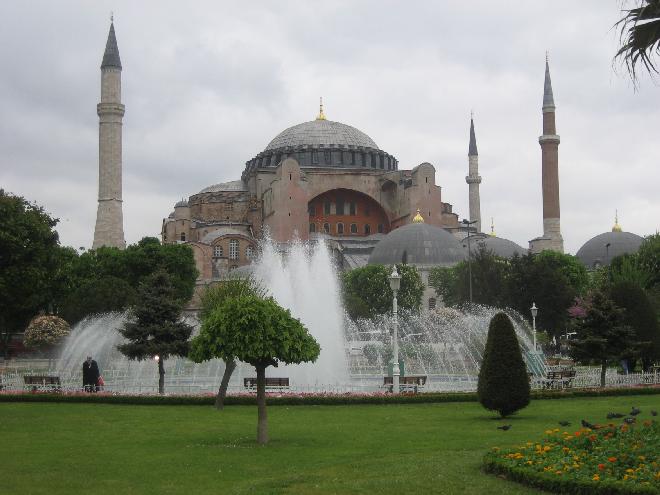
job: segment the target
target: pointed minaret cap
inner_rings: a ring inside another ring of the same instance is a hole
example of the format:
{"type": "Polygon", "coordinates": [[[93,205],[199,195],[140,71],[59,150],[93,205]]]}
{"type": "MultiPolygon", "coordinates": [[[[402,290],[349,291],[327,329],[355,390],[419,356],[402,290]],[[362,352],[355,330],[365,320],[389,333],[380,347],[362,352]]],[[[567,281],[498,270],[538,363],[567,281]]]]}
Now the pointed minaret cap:
{"type": "Polygon", "coordinates": [[[494,227],[494,220],[492,216],[491,219],[491,229],[490,236],[492,237],[496,237],[496,235],[494,227]]]}
{"type": "Polygon", "coordinates": [[[114,67],[120,69],[122,68],[114,28],[114,24],[111,20],[111,24],[106,45],[105,51],[103,57],[101,68],[114,67]]]}
{"type": "Polygon", "coordinates": [[[615,223],[613,227],[612,228],[612,232],[622,232],[622,229],[618,222],[618,210],[615,210],[615,223]]]}
{"type": "Polygon", "coordinates": [[[545,77],[544,86],[543,105],[542,110],[554,111],[555,107],[549,67],[548,56],[546,51],[546,60],[545,77]]]}
{"type": "Polygon", "coordinates": [[[471,116],[470,134],[469,147],[469,151],[468,156],[478,156],[474,126],[473,117],[471,116]]]}

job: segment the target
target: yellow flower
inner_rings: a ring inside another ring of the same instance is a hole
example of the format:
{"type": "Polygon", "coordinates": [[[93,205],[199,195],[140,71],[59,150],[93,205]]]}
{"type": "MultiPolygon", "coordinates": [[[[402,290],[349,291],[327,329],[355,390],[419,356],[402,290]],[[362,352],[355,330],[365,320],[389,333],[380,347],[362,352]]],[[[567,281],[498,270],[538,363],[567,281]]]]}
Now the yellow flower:
{"type": "Polygon", "coordinates": [[[593,481],[600,481],[600,476],[598,474],[594,474],[592,478],[593,481]]]}
{"type": "Polygon", "coordinates": [[[646,459],[646,457],[642,455],[638,456],[638,459],[641,461],[645,461],[646,459]]]}
{"type": "Polygon", "coordinates": [[[625,472],[629,474],[634,474],[634,470],[630,468],[627,468],[625,472]]]}
{"type": "Polygon", "coordinates": [[[551,435],[553,432],[552,430],[547,430],[546,429],[545,434],[551,435]]]}

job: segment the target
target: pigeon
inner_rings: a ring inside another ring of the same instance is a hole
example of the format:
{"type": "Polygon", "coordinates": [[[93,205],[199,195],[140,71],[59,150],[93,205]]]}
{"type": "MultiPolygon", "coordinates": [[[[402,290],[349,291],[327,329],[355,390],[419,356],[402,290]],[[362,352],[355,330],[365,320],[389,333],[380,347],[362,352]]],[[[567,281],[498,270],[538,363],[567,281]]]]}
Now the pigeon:
{"type": "Polygon", "coordinates": [[[658,412],[654,410],[652,410],[650,411],[652,416],[654,416],[654,417],[658,415],[658,412]]]}
{"type": "Polygon", "coordinates": [[[501,425],[503,426],[499,426],[496,428],[504,431],[508,431],[511,427],[511,425],[501,425]]]}
{"type": "Polygon", "coordinates": [[[629,425],[634,423],[636,422],[636,418],[634,417],[626,417],[625,419],[624,417],[624,422],[629,425]]]}
{"type": "Polygon", "coordinates": [[[568,421],[559,421],[558,424],[563,427],[569,426],[572,424],[568,421]]]}
{"type": "Polygon", "coordinates": [[[635,416],[641,413],[641,410],[639,408],[633,407],[630,413],[631,416],[635,416]]]}
{"type": "Polygon", "coordinates": [[[619,419],[625,417],[625,414],[611,412],[607,414],[607,419],[619,419]]]}
{"type": "Polygon", "coordinates": [[[581,421],[581,425],[585,428],[593,429],[597,429],[598,428],[596,425],[592,424],[587,421],[583,419],[581,421]]]}

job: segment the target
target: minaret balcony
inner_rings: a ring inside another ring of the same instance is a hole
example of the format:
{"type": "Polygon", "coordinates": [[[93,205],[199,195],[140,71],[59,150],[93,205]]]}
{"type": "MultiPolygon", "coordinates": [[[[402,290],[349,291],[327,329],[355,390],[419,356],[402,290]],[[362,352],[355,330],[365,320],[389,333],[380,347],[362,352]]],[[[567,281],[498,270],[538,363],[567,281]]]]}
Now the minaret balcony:
{"type": "Polygon", "coordinates": [[[552,144],[559,144],[560,142],[560,136],[555,134],[551,135],[543,135],[539,136],[539,143],[542,145],[547,143],[552,144]]]}
{"type": "Polygon", "coordinates": [[[479,184],[483,181],[482,180],[481,176],[477,175],[478,176],[467,176],[465,177],[466,183],[471,184],[479,184]]]}

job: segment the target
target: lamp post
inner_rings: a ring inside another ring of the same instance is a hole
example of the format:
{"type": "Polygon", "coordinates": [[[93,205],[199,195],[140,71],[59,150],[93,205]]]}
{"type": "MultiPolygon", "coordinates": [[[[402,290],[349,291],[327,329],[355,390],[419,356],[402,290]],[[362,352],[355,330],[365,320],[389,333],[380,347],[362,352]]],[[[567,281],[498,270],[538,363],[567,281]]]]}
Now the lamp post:
{"type": "Polygon", "coordinates": [[[606,252],[606,264],[610,265],[609,264],[609,248],[611,245],[611,243],[607,242],[609,243],[605,244],[606,252]]]}
{"type": "Polygon", "coordinates": [[[530,308],[533,320],[533,345],[534,353],[537,353],[536,330],[536,324],[535,324],[537,313],[538,315],[538,309],[535,304],[534,301],[531,308],[530,308]]]}
{"type": "Polygon", "coordinates": [[[393,308],[392,306],[394,330],[393,331],[393,394],[399,394],[399,378],[400,372],[398,354],[399,354],[398,347],[398,318],[397,295],[400,286],[401,278],[394,264],[393,270],[389,278],[390,287],[393,293],[393,308]]]}
{"type": "Polygon", "coordinates": [[[471,256],[470,233],[470,226],[478,221],[468,221],[467,219],[463,219],[461,223],[466,225],[467,231],[468,256],[468,266],[469,288],[469,299],[471,304],[473,301],[472,280],[471,267],[471,256]]]}

